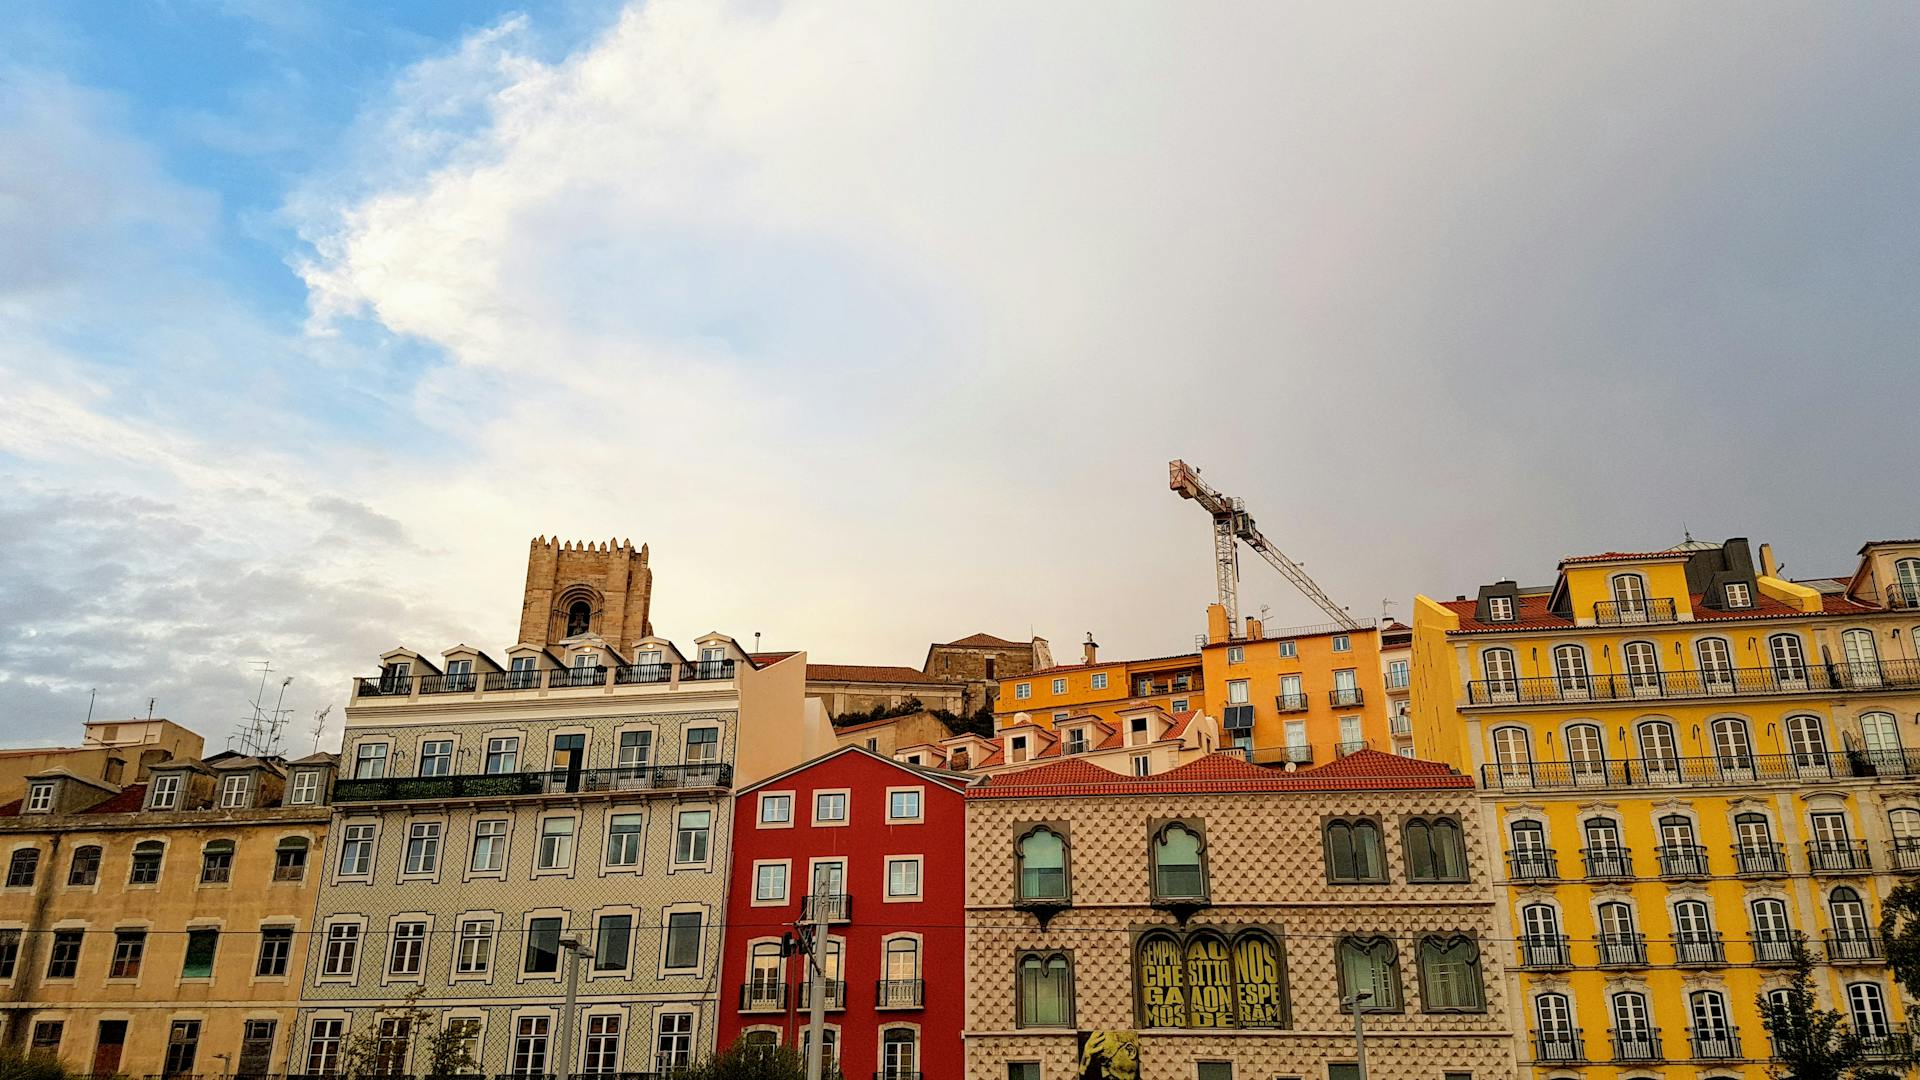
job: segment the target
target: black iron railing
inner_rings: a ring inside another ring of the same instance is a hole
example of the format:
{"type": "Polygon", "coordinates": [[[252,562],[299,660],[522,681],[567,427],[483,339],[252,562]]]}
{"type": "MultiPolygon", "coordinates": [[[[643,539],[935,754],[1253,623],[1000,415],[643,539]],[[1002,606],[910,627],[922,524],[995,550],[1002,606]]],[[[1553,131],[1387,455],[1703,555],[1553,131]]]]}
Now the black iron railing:
{"type": "Polygon", "coordinates": [[[823,916],[830,922],[842,922],[850,919],[851,899],[850,894],[840,893],[812,894],[803,896],[801,906],[801,921],[812,921],[823,916]]]}
{"type": "Polygon", "coordinates": [[[672,671],[671,665],[663,663],[625,665],[615,668],[615,685],[627,685],[665,683],[671,681],[672,671]]]}
{"type": "Polygon", "coordinates": [[[1599,966],[1611,967],[1647,967],[1646,935],[1637,932],[1621,934],[1600,933],[1595,940],[1599,966]]]}
{"type": "Polygon", "coordinates": [[[706,680],[729,679],[735,675],[735,661],[729,659],[714,661],[696,661],[683,664],[681,676],[682,680],[706,680]]]}
{"type": "Polygon", "coordinates": [[[1880,936],[1871,930],[1853,930],[1829,931],[1824,935],[1826,954],[1830,963],[1859,963],[1883,961],[1886,957],[1880,936]]]}
{"type": "Polygon", "coordinates": [[[1672,941],[1676,965],[1692,967],[1725,965],[1726,957],[1722,934],[1718,931],[1682,931],[1676,933],[1672,941]]]}
{"type": "Polygon", "coordinates": [[[1552,849],[1521,849],[1507,851],[1509,879],[1517,881],[1557,880],[1557,853],[1552,849]]]}
{"type": "Polygon", "coordinates": [[[482,687],[484,691],[537,690],[542,685],[544,677],[540,670],[528,668],[486,673],[482,676],[482,687]]]}
{"type": "Polygon", "coordinates": [[[1622,625],[1640,625],[1673,622],[1677,619],[1676,599],[1660,597],[1625,601],[1597,601],[1594,606],[1594,620],[1597,625],[1615,626],[1622,625]]]}
{"type": "Polygon", "coordinates": [[[924,1006],[924,981],[919,979],[903,980],[882,979],[876,982],[876,1008],[887,1009],[916,1009],[924,1006]]]}
{"type": "Polygon", "coordinates": [[[428,675],[419,677],[419,686],[421,694],[432,694],[473,691],[479,686],[479,677],[472,672],[458,673],[428,675]]]}
{"type": "Polygon", "coordinates": [[[332,797],[336,803],[423,800],[459,798],[502,798],[573,793],[676,791],[698,788],[728,788],[732,782],[732,767],[724,764],[694,764],[583,770],[449,775],[445,776],[344,779],[336,781],[332,797]]]}
{"type": "Polygon", "coordinates": [[[1712,876],[1708,867],[1707,848],[1697,844],[1672,844],[1655,847],[1660,875],[1665,878],[1699,878],[1712,876]]]}
{"type": "Polygon", "coordinates": [[[784,1011],[787,1000],[787,987],[783,983],[754,980],[740,987],[739,1012],[775,1012],[784,1011]]]}
{"type": "Polygon", "coordinates": [[[1285,713],[1303,712],[1308,710],[1309,704],[1307,694],[1276,694],[1276,708],[1278,712],[1285,713]]]}
{"type": "Polygon", "coordinates": [[[1532,969],[1560,969],[1572,966],[1569,938],[1563,934],[1550,935],[1528,934],[1520,938],[1520,966],[1532,969]]]}
{"type": "Polygon", "coordinates": [[[1901,837],[1887,841],[1888,865],[1891,870],[1898,872],[1909,872],[1920,871],[1920,838],[1901,837]]]}
{"type": "Polygon", "coordinates": [[[1631,850],[1623,847],[1591,847],[1581,849],[1585,870],[1585,876],[1590,879],[1617,879],[1634,877],[1631,850]]]}
{"type": "Polygon", "coordinates": [[[1913,1052],[1913,1033],[1911,1029],[1902,1031],[1897,1025],[1886,1025],[1875,1029],[1859,1032],[1863,1056],[1873,1060],[1894,1060],[1906,1058],[1913,1052]]]}
{"type": "Polygon", "coordinates": [[[1811,754],[1731,755],[1595,761],[1540,761],[1488,764],[1481,767],[1482,785],[1488,789],[1514,791],[1745,785],[1763,782],[1886,777],[1920,777],[1920,750],[1840,751],[1811,754]]]}
{"type": "Polygon", "coordinates": [[[1362,688],[1358,687],[1334,688],[1328,692],[1330,704],[1334,707],[1351,707],[1361,705],[1364,697],[1362,688]]]}
{"type": "Polygon", "coordinates": [[[548,673],[548,687],[553,688],[572,688],[605,686],[610,669],[604,666],[594,665],[578,667],[567,667],[550,669],[548,673]]]}
{"type": "Polygon", "coordinates": [[[1758,844],[1737,844],[1732,847],[1737,875],[1751,877],[1785,876],[1790,872],[1783,845],[1776,843],[1758,844]]]}
{"type": "Polygon", "coordinates": [[[671,682],[676,672],[682,681],[722,680],[734,678],[736,661],[732,660],[611,666],[563,667],[472,673],[439,674],[419,676],[381,675],[356,679],[357,697],[407,697],[417,688],[421,694],[482,691],[486,692],[536,690],[543,687],[565,689],[613,685],[665,684],[671,682]]]}
{"type": "Polygon", "coordinates": [[[1658,1027],[1612,1029],[1610,1035],[1614,1061],[1658,1061],[1664,1058],[1658,1027]]]}
{"type": "Polygon", "coordinates": [[[1541,1028],[1535,1032],[1534,1041],[1535,1057],[1537,1061],[1571,1063],[1585,1061],[1583,1031],[1577,1027],[1541,1028]]]}
{"type": "Polygon", "coordinates": [[[1794,946],[1796,935],[1789,931],[1761,931],[1749,939],[1753,962],[1758,965],[1784,965],[1793,963],[1794,946]]]}
{"type": "Polygon", "coordinates": [[[1864,841],[1823,841],[1813,840],[1806,843],[1810,869],[1816,873],[1849,873],[1869,870],[1871,866],[1867,845],[1864,841]]]}
{"type": "Polygon", "coordinates": [[[1886,608],[1904,610],[1920,609],[1920,584],[1902,582],[1888,586],[1885,593],[1886,599],[1886,608]]]}
{"type": "Polygon", "coordinates": [[[1693,1058],[1701,1060],[1735,1060],[1743,1057],[1737,1027],[1689,1028],[1689,1040],[1693,1058]]]}
{"type": "Polygon", "coordinates": [[[1920,688],[1920,661],[1902,659],[1828,664],[1785,664],[1763,667],[1528,677],[1470,681],[1467,685],[1467,705],[1527,705],[1708,697],[1731,697],[1920,688]]]}
{"type": "Polygon", "coordinates": [[[409,675],[382,675],[357,679],[357,694],[362,697],[387,696],[407,696],[411,694],[413,686],[413,677],[409,675]]]}

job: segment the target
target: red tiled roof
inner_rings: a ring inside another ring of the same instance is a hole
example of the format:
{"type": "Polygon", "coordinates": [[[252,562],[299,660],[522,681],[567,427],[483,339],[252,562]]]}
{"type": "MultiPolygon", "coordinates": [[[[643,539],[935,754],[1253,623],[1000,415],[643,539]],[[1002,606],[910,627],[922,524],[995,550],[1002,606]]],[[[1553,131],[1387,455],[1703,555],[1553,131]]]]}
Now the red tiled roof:
{"type": "Polygon", "coordinates": [[[808,663],[807,668],[808,681],[860,682],[927,685],[940,685],[941,681],[913,668],[902,666],[875,665],[823,664],[808,663]]]}
{"type": "Polygon", "coordinates": [[[147,785],[142,783],[130,785],[114,796],[88,809],[84,813],[95,814],[126,813],[137,812],[142,808],[147,785]]]}
{"type": "Polygon", "coordinates": [[[1579,563],[1636,559],[1665,558],[1686,558],[1692,554],[1687,551],[1663,550],[1646,552],[1622,552],[1612,551],[1586,555],[1564,557],[1560,562],[1560,566],[1579,563]]]}
{"type": "Polygon", "coordinates": [[[19,816],[25,799],[17,799],[0,806],[0,817],[10,817],[19,816]]]}
{"type": "Polygon", "coordinates": [[[1857,554],[1864,555],[1868,549],[1879,546],[1920,544],[1920,539],[1893,539],[1891,540],[1871,540],[1862,545],[1857,554]]]}
{"type": "Polygon", "coordinates": [[[1141,778],[1122,776],[1080,760],[1063,761],[1034,769],[990,777],[967,792],[967,798],[1049,798],[1111,795],[1249,793],[1316,791],[1320,792],[1472,788],[1472,779],[1438,763],[1420,761],[1374,751],[1362,751],[1325,766],[1291,773],[1255,766],[1233,755],[1211,754],[1161,775],[1141,778]]]}
{"type": "Polygon", "coordinates": [[[1170,740],[1182,738],[1193,721],[1199,714],[1199,710],[1190,710],[1175,717],[1173,722],[1163,738],[1170,740]]]}
{"type": "Polygon", "coordinates": [[[943,644],[954,647],[1009,647],[1016,648],[1026,646],[1030,643],[1011,641],[982,632],[974,634],[943,644]]]}

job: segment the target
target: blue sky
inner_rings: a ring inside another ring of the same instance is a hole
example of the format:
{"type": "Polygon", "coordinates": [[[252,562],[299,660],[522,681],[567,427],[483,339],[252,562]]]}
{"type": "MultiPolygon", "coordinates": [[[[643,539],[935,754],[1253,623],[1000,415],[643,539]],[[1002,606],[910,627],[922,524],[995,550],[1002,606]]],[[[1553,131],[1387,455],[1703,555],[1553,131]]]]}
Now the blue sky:
{"type": "MultiPolygon", "coordinates": [[[[68,738],[91,687],[111,714],[158,708],[215,735],[227,729],[259,657],[295,675],[299,709],[324,708],[385,647],[507,646],[525,542],[539,533],[651,543],[661,629],[686,638],[716,628],[836,662],[913,663],[927,643],[982,630],[1159,655],[1191,641],[1211,589],[1206,522],[1163,488],[1167,458],[1195,460],[1357,614],[1506,576],[1539,581],[1562,554],[1740,535],[1773,542],[1795,574],[1843,572],[1861,540],[1914,532],[1910,460],[1920,238],[1918,23],[1903,5],[1382,6],[804,2],[181,3],[15,4],[0,55],[0,429],[0,712],[25,739],[68,738]]],[[[1281,623],[1318,617],[1261,570],[1242,591],[1281,623]]]]}

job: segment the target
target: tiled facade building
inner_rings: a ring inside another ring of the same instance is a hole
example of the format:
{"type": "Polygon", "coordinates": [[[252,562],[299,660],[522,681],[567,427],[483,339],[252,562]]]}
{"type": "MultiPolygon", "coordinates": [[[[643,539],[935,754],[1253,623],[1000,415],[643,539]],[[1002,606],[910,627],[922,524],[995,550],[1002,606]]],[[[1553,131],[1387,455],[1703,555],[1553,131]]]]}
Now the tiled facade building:
{"type": "Polygon", "coordinates": [[[739,792],[734,817],[733,866],[721,987],[721,1046],[740,1038],[763,1046],[804,1046],[811,994],[805,956],[782,957],[781,941],[801,921],[823,916],[830,922],[823,948],[827,987],[823,1047],[842,1075],[961,1080],[964,970],[965,778],[901,764],[857,747],[847,747],[739,792]]]}
{"type": "Polygon", "coordinates": [[[6,863],[0,902],[0,1042],[8,1052],[53,1055],[72,1070],[98,1074],[266,1074],[288,1072],[288,1038],[299,994],[328,813],[324,802],[332,759],[322,755],[296,763],[225,754],[148,763],[147,783],[122,786],[56,769],[29,776],[23,798],[0,809],[0,856],[6,863]]]}
{"type": "Polygon", "coordinates": [[[1907,1015],[1886,968],[1879,903],[1902,876],[1920,872],[1920,709],[1920,541],[1867,544],[1850,576],[1794,582],[1780,576],[1768,549],[1737,539],[1642,553],[1613,552],[1563,559],[1551,586],[1527,587],[1505,580],[1449,601],[1418,599],[1415,620],[1415,738],[1422,751],[1477,773],[1487,831],[1506,850],[1498,871],[1520,984],[1530,1076],[1631,1080],[1657,1075],[1684,1080],[1769,1076],[1772,1051],[1755,999],[1783,989],[1797,934],[1810,940],[1822,1004],[1845,1014],[1873,1057],[1889,1062],[1908,1051],[1907,1015]]]}
{"type": "Polygon", "coordinates": [[[388,653],[380,674],[357,681],[348,713],[332,836],[310,949],[294,1072],[334,1072],[356,1032],[379,1036],[386,1068],[411,1073],[420,1039],[392,1009],[411,998],[458,1032],[479,1072],[545,1074],[567,1059],[573,1072],[645,1074],[691,1063],[713,1047],[733,788],[832,747],[826,714],[805,696],[805,654],[758,665],[724,634],[699,637],[691,656],[648,632],[645,603],[633,604],[632,583],[646,580],[632,547],[562,548],[557,580],[541,570],[548,545],[536,544],[522,631],[541,635],[508,648],[506,666],[465,645],[447,651],[438,665],[406,649],[388,653]],[[568,1047],[561,1007],[570,970],[577,972],[578,1018],[568,1047]]]}
{"type": "Polygon", "coordinates": [[[1347,1080],[1357,1074],[1352,1015],[1341,1002],[1365,993],[1367,1075],[1375,1080],[1512,1077],[1516,1066],[1498,916],[1489,883],[1493,870],[1469,778],[1436,764],[1365,750],[1323,767],[1286,774],[1219,753],[1159,776],[1132,780],[1075,760],[988,779],[968,791],[968,952],[967,1075],[973,1080],[1066,1080],[1087,1054],[1135,1054],[1144,1080],[1347,1080]]]}

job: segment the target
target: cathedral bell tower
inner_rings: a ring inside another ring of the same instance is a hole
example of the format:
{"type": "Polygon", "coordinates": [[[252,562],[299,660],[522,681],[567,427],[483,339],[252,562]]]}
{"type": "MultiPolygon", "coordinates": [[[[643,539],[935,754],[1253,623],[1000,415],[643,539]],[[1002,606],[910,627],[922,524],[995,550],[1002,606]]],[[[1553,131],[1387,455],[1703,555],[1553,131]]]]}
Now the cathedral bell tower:
{"type": "Polygon", "coordinates": [[[595,634],[623,655],[630,655],[633,643],[653,633],[649,617],[651,582],[647,546],[636,548],[627,540],[576,543],[541,537],[531,541],[518,642],[545,646],[587,633],[595,634]]]}

